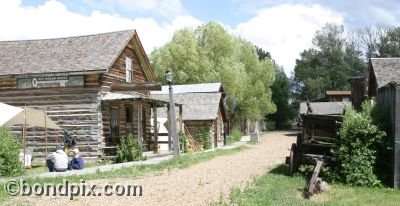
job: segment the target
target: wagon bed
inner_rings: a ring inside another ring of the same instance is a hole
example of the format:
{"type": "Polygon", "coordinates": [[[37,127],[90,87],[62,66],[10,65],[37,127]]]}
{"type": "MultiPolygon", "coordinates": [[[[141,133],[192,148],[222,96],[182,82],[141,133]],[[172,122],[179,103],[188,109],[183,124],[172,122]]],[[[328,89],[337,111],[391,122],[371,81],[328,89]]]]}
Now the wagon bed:
{"type": "Polygon", "coordinates": [[[301,164],[315,164],[314,172],[309,184],[308,195],[311,196],[315,191],[316,182],[320,171],[325,164],[329,164],[331,159],[331,150],[339,139],[338,135],[338,130],[343,120],[343,116],[339,115],[331,115],[309,114],[301,114],[298,120],[299,131],[297,135],[296,143],[293,143],[291,148],[289,157],[287,158],[287,162],[289,165],[290,174],[297,172],[301,164]]]}

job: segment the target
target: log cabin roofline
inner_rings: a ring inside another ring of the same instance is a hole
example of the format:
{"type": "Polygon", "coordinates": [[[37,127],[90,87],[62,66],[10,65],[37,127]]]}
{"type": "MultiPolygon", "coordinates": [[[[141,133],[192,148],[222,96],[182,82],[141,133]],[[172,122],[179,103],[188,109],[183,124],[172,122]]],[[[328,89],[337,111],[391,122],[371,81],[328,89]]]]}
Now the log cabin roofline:
{"type": "Polygon", "coordinates": [[[369,62],[370,78],[371,81],[374,77],[376,81],[375,84],[377,85],[371,85],[369,86],[374,86],[378,87],[375,89],[378,89],[386,85],[391,82],[396,82],[400,83],[400,78],[398,74],[400,71],[400,58],[370,58],[369,62]]]}
{"type": "Polygon", "coordinates": [[[108,72],[127,46],[132,47],[138,56],[146,78],[151,82],[156,82],[156,77],[138,36],[135,30],[121,31],[81,36],[50,39],[12,41],[0,41],[0,76],[32,75],[39,74],[62,73],[79,73],[83,74],[108,72]]]}
{"type": "Polygon", "coordinates": [[[64,74],[73,75],[84,75],[97,74],[106,73],[106,71],[104,70],[93,70],[89,71],[77,71],[59,72],[52,72],[36,73],[32,73],[14,74],[0,75],[0,79],[5,78],[15,78],[17,75],[18,77],[25,76],[31,76],[29,77],[48,75],[64,74]]]}
{"type": "Polygon", "coordinates": [[[139,60],[142,63],[144,62],[144,66],[143,63],[142,66],[146,76],[148,78],[149,82],[156,82],[157,80],[157,78],[154,71],[146,54],[142,44],[139,38],[136,30],[134,30],[133,40],[134,46],[135,44],[134,48],[137,54],[138,54],[139,60]]]}

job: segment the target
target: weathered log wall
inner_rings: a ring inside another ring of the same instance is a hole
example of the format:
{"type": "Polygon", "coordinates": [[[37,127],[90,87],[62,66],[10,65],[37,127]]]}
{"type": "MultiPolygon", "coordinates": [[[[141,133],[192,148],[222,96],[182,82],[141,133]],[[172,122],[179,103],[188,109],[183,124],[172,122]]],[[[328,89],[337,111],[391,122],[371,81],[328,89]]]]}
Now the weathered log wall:
{"type": "MultiPolygon", "coordinates": [[[[98,108],[99,98],[99,93],[97,85],[98,75],[94,74],[85,76],[85,87],[46,88],[24,89],[16,89],[16,79],[0,79],[0,83],[3,87],[0,88],[0,102],[21,107],[25,106],[45,110],[50,118],[63,128],[68,130],[77,140],[77,145],[84,157],[93,158],[97,158],[100,154],[99,147],[101,138],[100,133],[100,126],[99,122],[100,112],[98,108]]],[[[28,127],[26,138],[27,147],[32,147],[34,150],[34,157],[41,159],[45,157],[45,135],[44,128],[38,128],[28,127]]],[[[48,135],[48,152],[54,151],[55,145],[63,141],[62,131],[49,130],[48,135]]],[[[16,135],[21,135],[21,126],[15,126],[11,128],[16,135]]]]}

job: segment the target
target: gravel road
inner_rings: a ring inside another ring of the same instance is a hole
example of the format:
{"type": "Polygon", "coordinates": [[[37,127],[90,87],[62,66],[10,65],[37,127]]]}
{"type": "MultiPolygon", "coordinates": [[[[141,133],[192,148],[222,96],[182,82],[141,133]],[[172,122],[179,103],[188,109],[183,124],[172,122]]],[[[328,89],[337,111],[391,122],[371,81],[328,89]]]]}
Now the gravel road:
{"type": "Polygon", "coordinates": [[[141,197],[112,196],[90,197],[75,197],[73,201],[66,197],[18,197],[11,199],[8,203],[13,205],[17,204],[40,205],[113,205],[180,205],[208,205],[212,202],[217,202],[221,197],[226,199],[232,187],[238,187],[242,188],[252,181],[254,177],[261,176],[278,164],[284,163],[285,158],[289,153],[289,149],[292,143],[296,141],[294,132],[272,132],[263,135],[261,139],[261,143],[253,145],[248,145],[249,149],[231,155],[221,156],[205,162],[200,163],[184,169],[175,169],[151,175],[144,176],[137,179],[118,179],[104,180],[106,179],[88,181],[85,183],[103,185],[107,183],[120,184],[133,184],[142,186],[143,192],[141,197]]]}

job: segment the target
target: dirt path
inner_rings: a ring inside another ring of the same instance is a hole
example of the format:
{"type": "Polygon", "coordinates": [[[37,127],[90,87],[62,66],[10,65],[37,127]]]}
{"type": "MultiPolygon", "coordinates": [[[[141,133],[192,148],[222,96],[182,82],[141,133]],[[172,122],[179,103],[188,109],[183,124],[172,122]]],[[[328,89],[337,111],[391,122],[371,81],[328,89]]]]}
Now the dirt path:
{"type": "Polygon", "coordinates": [[[166,171],[161,174],[141,177],[140,179],[127,179],[95,180],[87,181],[87,183],[94,184],[103,185],[107,182],[121,184],[126,183],[130,184],[141,185],[143,189],[143,197],[112,196],[90,197],[76,197],[72,201],[65,197],[20,197],[12,199],[11,202],[16,203],[39,205],[73,205],[148,205],[207,205],[211,202],[215,202],[219,200],[221,196],[225,199],[229,193],[231,188],[237,186],[242,188],[255,177],[263,174],[277,164],[283,163],[285,158],[288,154],[291,143],[295,142],[295,135],[288,136],[289,132],[274,132],[263,135],[262,139],[262,143],[255,145],[249,145],[250,149],[231,155],[217,157],[211,160],[197,164],[185,169],[177,169],[166,171]]]}

